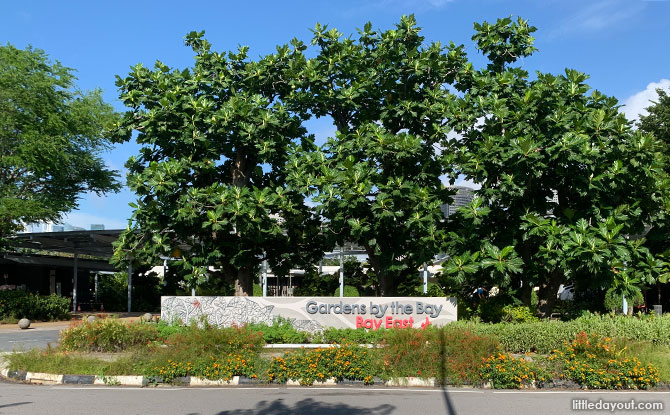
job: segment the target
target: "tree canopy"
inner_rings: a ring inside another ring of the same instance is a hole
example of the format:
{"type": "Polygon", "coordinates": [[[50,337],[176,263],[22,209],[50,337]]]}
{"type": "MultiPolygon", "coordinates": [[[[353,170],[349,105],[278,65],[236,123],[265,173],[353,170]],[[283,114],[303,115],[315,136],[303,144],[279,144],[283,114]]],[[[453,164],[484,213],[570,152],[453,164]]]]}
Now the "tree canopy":
{"type": "Polygon", "coordinates": [[[311,141],[301,123],[301,118],[289,112],[281,99],[291,90],[301,63],[303,46],[300,42],[278,47],[276,52],[254,61],[249,59],[246,46],[230,53],[213,52],[203,33],[191,32],[185,40],[195,53],[195,67],[177,71],[158,61],[153,70],[140,65],[135,66],[129,76],[117,80],[123,102],[130,108],[118,128],[118,140],[129,140],[133,131],[137,132],[136,141],[142,145],[139,155],[131,158],[127,164],[129,171],[128,185],[138,196],[130,227],[121,237],[117,246],[116,261],[125,261],[129,255],[148,261],[155,261],[181,247],[182,254],[177,261],[188,271],[187,278],[192,287],[205,278],[209,265],[218,268],[224,277],[234,281],[236,295],[251,295],[253,278],[261,262],[267,258],[275,273],[282,274],[292,265],[310,262],[310,252],[318,252],[318,223],[304,203],[302,195],[285,185],[287,171],[285,167],[291,148],[301,142],[307,149],[311,141]]]}
{"type": "Polygon", "coordinates": [[[109,148],[110,142],[103,131],[118,118],[113,108],[104,102],[100,91],[82,92],[76,88],[73,70],[49,59],[45,51],[29,48],[22,50],[8,44],[0,47],[0,240],[23,228],[25,224],[43,221],[58,221],[66,213],[76,208],[83,192],[102,193],[119,189],[118,173],[107,168],[99,153],[109,148]]]}
{"type": "Polygon", "coordinates": [[[659,88],[655,91],[658,93],[658,101],[653,102],[650,106],[646,108],[648,115],[641,115],[638,125],[639,129],[648,133],[654,134],[658,140],[660,140],[666,148],[670,145],[670,96],[667,91],[659,88]]]}
{"type": "Polygon", "coordinates": [[[338,30],[316,25],[312,42],[318,54],[306,63],[300,86],[290,97],[294,104],[317,117],[330,116],[337,130],[318,151],[308,151],[292,161],[290,176],[317,204],[317,212],[323,219],[324,233],[332,243],[354,242],[365,248],[370,264],[380,283],[381,294],[414,293],[418,284],[418,271],[422,263],[429,261],[438,253],[444,234],[444,220],[439,206],[450,201],[450,191],[443,186],[441,177],[449,167],[450,152],[442,152],[440,147],[450,130],[445,115],[454,98],[448,87],[464,64],[463,48],[451,44],[446,47],[436,42],[426,45],[413,16],[404,16],[393,30],[375,31],[369,22],[359,33],[357,38],[345,37],[338,30]]]}
{"type": "Polygon", "coordinates": [[[615,99],[589,89],[586,75],[570,68],[560,75],[536,72],[534,80],[515,62],[533,52],[533,27],[523,20],[500,19],[494,24],[476,24],[473,39],[490,63],[483,69],[462,71],[458,82],[464,91],[452,124],[460,136],[457,172],[481,186],[474,201],[452,218],[451,248],[452,258],[446,268],[449,274],[469,283],[465,287],[498,286],[530,305],[531,289],[539,288],[539,311],[546,316],[551,312],[559,285],[575,281],[581,289],[610,287],[621,274],[629,274],[649,283],[659,271],[657,262],[644,246],[644,239],[634,238],[645,233],[645,226],[655,221],[663,206],[663,191],[658,185],[663,166],[656,156],[660,144],[652,136],[635,131],[619,110],[615,99]]]}
{"type": "Polygon", "coordinates": [[[365,276],[378,282],[381,295],[416,294],[420,266],[442,252],[447,254],[441,286],[457,287],[464,296],[481,287],[496,288],[530,306],[532,292],[538,288],[540,315],[551,313],[559,284],[575,283],[580,290],[610,291],[610,298],[640,293],[635,287],[663,280],[669,275],[660,249],[649,249],[648,233],[658,235],[658,247],[667,243],[666,220],[669,207],[666,149],[662,120],[667,115],[658,103],[637,130],[620,114],[618,101],[588,87],[586,74],[568,68],[562,74],[528,73],[519,62],[535,53],[533,33],[537,30],[523,19],[476,23],[473,40],[488,62],[483,68],[475,68],[460,45],[426,42],[413,16],[404,16],[392,30],[373,30],[370,22],[353,37],[317,23],[310,47],[295,39],[274,53],[251,61],[245,47],[230,53],[214,52],[202,33],[190,33],[185,39],[195,54],[195,67],[178,71],[158,62],[151,70],[138,64],[126,78],[118,78],[122,101],[130,108],[117,128],[118,140],[129,140],[134,132],[143,149],[128,162],[130,187],[139,195],[130,226],[117,245],[116,260],[165,258],[178,248],[184,253],[179,259],[192,285],[205,278],[209,266],[236,284],[236,295],[251,295],[252,277],[265,259],[279,276],[294,267],[314,265],[325,250],[351,241],[365,248],[370,268],[365,276]],[[450,202],[454,191],[444,184],[464,178],[480,186],[472,202],[445,220],[439,207],[450,202]],[[336,132],[317,148],[304,121],[322,117],[332,120],[336,132]]]}

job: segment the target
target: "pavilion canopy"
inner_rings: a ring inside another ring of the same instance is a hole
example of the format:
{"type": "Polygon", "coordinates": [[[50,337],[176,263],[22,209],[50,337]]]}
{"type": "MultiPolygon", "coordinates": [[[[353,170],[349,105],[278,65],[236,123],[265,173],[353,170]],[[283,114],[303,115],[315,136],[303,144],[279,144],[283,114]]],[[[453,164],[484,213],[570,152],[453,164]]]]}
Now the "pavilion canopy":
{"type": "Polygon", "coordinates": [[[18,246],[24,248],[29,248],[46,251],[88,255],[104,258],[110,258],[113,253],[113,248],[112,244],[124,230],[83,230],[81,231],[47,232],[37,233],[25,233],[16,235],[14,239],[18,242],[18,246]]]}

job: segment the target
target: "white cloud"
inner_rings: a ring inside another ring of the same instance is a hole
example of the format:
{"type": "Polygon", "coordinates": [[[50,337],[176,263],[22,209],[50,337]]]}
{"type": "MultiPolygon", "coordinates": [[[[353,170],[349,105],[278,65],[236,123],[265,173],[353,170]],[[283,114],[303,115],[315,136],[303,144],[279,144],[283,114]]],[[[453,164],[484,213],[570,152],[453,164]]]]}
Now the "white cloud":
{"type": "Polygon", "coordinates": [[[670,91],[670,79],[662,79],[658,82],[650,82],[645,89],[633,95],[625,100],[622,110],[626,116],[631,121],[637,121],[640,115],[646,115],[648,114],[645,108],[651,105],[658,99],[658,95],[656,89],[661,89],[670,91]]]}
{"type": "Polygon", "coordinates": [[[631,19],[637,16],[646,6],[643,2],[634,2],[622,0],[606,0],[595,2],[583,2],[586,6],[561,22],[557,28],[551,32],[552,37],[556,36],[563,35],[587,32],[595,32],[614,27],[620,24],[625,20],[631,19]]]}

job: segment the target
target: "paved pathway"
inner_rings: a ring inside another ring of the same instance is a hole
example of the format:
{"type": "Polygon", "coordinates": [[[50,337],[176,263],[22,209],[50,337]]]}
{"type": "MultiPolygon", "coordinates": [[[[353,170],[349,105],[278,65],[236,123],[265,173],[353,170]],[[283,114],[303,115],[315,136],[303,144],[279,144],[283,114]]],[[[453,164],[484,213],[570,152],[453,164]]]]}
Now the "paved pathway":
{"type": "MultiPolygon", "coordinates": [[[[17,324],[0,324],[0,353],[5,352],[10,352],[14,350],[25,350],[33,348],[45,348],[50,342],[53,346],[58,342],[59,332],[69,326],[72,322],[64,321],[58,321],[54,322],[40,322],[32,323],[30,329],[24,330],[19,329],[17,324]]],[[[115,313],[122,321],[136,321],[143,313],[115,313]]],[[[75,314],[74,318],[79,319],[82,315],[75,314]]]]}
{"type": "MultiPolygon", "coordinates": [[[[198,414],[233,415],[261,414],[265,415],[312,414],[324,415],[347,414],[381,415],[400,414],[450,415],[459,414],[537,414],[548,415],[589,412],[572,410],[573,399],[589,400],[594,403],[601,399],[611,402],[662,402],[666,409],[661,411],[638,411],[634,413],[667,413],[670,403],[669,392],[595,392],[573,391],[546,392],[538,391],[499,391],[464,389],[442,390],[438,389],[426,390],[391,388],[322,387],[298,388],[277,387],[217,388],[174,388],[170,387],[144,388],[61,386],[46,386],[0,383],[0,414],[42,415],[47,414],[87,415],[94,414],[129,414],[192,415],[198,414]]],[[[629,411],[616,411],[615,413],[633,413],[629,411]]]]}
{"type": "Polygon", "coordinates": [[[33,348],[45,348],[49,342],[54,346],[58,341],[60,328],[46,327],[41,327],[22,330],[17,328],[11,329],[4,329],[0,330],[0,352],[10,352],[16,350],[27,350],[33,348]]]}

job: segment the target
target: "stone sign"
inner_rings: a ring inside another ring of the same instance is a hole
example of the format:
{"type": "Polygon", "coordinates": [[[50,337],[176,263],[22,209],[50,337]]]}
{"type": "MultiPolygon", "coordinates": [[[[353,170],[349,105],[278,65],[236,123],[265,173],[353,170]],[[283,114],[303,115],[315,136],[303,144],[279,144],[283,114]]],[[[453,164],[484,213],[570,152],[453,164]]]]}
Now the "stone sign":
{"type": "Polygon", "coordinates": [[[326,327],[343,328],[354,328],[361,327],[370,329],[408,327],[425,327],[432,324],[440,326],[457,319],[456,299],[441,297],[256,297],[206,296],[163,296],[161,300],[161,319],[168,322],[179,321],[186,323],[206,319],[210,324],[218,326],[227,326],[261,322],[271,325],[277,316],[288,319],[296,328],[309,331],[319,331],[326,327]]]}

